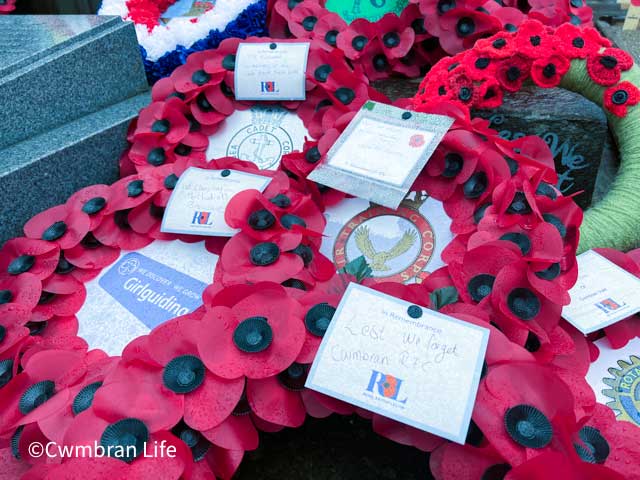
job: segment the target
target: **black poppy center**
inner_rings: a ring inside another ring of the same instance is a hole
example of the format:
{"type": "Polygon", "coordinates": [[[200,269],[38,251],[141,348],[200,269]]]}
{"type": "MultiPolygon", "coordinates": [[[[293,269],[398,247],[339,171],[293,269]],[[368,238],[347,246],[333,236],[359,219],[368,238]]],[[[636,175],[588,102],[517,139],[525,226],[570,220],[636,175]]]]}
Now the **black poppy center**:
{"type": "Polygon", "coordinates": [[[199,108],[203,111],[206,112],[210,112],[214,110],[213,106],[210,103],[204,94],[205,93],[200,93],[196,98],[196,103],[199,108]]]}
{"type": "Polygon", "coordinates": [[[4,387],[12,379],[13,373],[13,360],[8,359],[0,361],[0,388],[4,387]]]}
{"type": "Polygon", "coordinates": [[[534,407],[529,405],[518,405],[507,410],[504,418],[506,430],[514,441],[528,448],[541,448],[547,445],[551,440],[553,433],[551,424],[547,418],[541,411],[534,407]]]}
{"type": "Polygon", "coordinates": [[[102,386],[102,382],[98,381],[85,386],[78,393],[74,399],[72,405],[72,410],[75,416],[83,411],[87,410],[91,405],[93,401],[96,391],[102,386]]]}
{"type": "Polygon", "coordinates": [[[600,61],[601,65],[607,69],[613,69],[617,66],[618,62],[616,58],[612,56],[609,55],[605,55],[600,58],[600,61]]]}
{"type": "Polygon", "coordinates": [[[528,236],[522,233],[518,232],[509,232],[502,235],[499,239],[501,240],[508,241],[513,243],[519,247],[523,255],[527,255],[531,248],[531,244],[530,240],[528,236]]]}
{"type": "Polygon", "coordinates": [[[291,214],[284,214],[280,219],[281,224],[287,229],[291,229],[294,225],[298,225],[304,228],[307,226],[305,221],[301,218],[295,215],[291,214]]]}
{"type": "Polygon", "coordinates": [[[355,93],[352,89],[345,87],[339,87],[335,92],[335,96],[341,103],[345,105],[349,105],[355,98],[355,93]]]}
{"type": "Polygon", "coordinates": [[[437,4],[437,12],[441,15],[454,8],[455,8],[456,4],[455,0],[439,0],[437,4]]]}
{"type": "Polygon", "coordinates": [[[234,332],[233,337],[234,343],[239,350],[248,353],[255,353],[263,351],[270,346],[273,339],[273,332],[265,317],[251,317],[239,323],[234,332]]]}
{"type": "Polygon", "coordinates": [[[628,99],[628,95],[627,91],[623,90],[618,90],[616,91],[615,91],[612,97],[612,102],[617,105],[622,105],[626,103],[628,99]]]}
{"type": "Polygon", "coordinates": [[[511,82],[515,82],[519,79],[521,74],[521,70],[517,67],[516,66],[512,66],[507,69],[506,74],[507,79],[511,82]]]}
{"type": "Polygon", "coordinates": [[[280,249],[275,243],[269,242],[264,242],[253,247],[250,252],[250,262],[257,266],[267,266],[276,262],[280,255],[280,249]]]}
{"type": "Polygon", "coordinates": [[[464,37],[468,36],[474,33],[476,28],[474,20],[470,17],[463,17],[457,22],[456,29],[459,36],[464,37]]]}
{"type": "Polygon", "coordinates": [[[540,301],[536,295],[530,290],[526,288],[515,288],[509,294],[507,300],[507,304],[512,313],[523,320],[529,320],[537,316],[540,311],[541,305],[540,301]]]}
{"type": "Polygon", "coordinates": [[[63,221],[57,221],[50,225],[42,234],[42,239],[48,241],[54,241],[60,238],[65,234],[67,230],[67,224],[63,221]]]}
{"type": "Polygon", "coordinates": [[[472,97],[472,90],[468,87],[465,86],[459,89],[459,99],[464,102],[468,102],[472,97]]]}
{"type": "Polygon", "coordinates": [[[339,32],[336,30],[329,30],[325,35],[325,40],[328,45],[335,47],[337,44],[337,36],[339,32]]]}
{"type": "Polygon", "coordinates": [[[372,63],[375,70],[379,72],[385,71],[389,66],[389,64],[387,60],[385,55],[381,54],[377,54],[372,60],[372,63]]]}
{"type": "Polygon", "coordinates": [[[287,195],[283,194],[278,194],[269,201],[280,208],[287,208],[291,205],[291,201],[287,195]]]}
{"type": "Polygon", "coordinates": [[[236,56],[233,54],[229,54],[224,57],[224,58],[222,62],[222,67],[229,71],[233,71],[235,68],[235,64],[236,56]]]}
{"type": "Polygon", "coordinates": [[[585,44],[585,43],[584,39],[580,37],[577,37],[572,40],[572,45],[576,48],[583,48],[585,44]]]}
{"type": "Polygon", "coordinates": [[[13,294],[10,290],[4,289],[5,290],[0,290],[0,305],[5,304],[11,302],[13,298],[13,294]]]}
{"type": "Polygon", "coordinates": [[[589,426],[584,426],[579,432],[579,436],[582,441],[588,450],[595,463],[604,463],[610,452],[610,448],[608,443],[597,428],[589,426]]]}
{"type": "Polygon", "coordinates": [[[34,266],[35,262],[35,257],[31,255],[21,255],[16,258],[8,265],[7,272],[11,275],[17,275],[28,271],[34,266]]]}
{"type": "Polygon", "coordinates": [[[493,48],[500,49],[505,47],[507,43],[505,39],[501,38],[497,39],[492,43],[493,48]]]}
{"type": "Polygon", "coordinates": [[[560,264],[558,263],[554,263],[550,265],[550,266],[543,270],[535,272],[535,275],[539,278],[550,281],[553,280],[559,276],[561,271],[560,264]]]}
{"type": "Polygon", "coordinates": [[[184,156],[188,156],[192,151],[192,147],[181,143],[179,144],[178,144],[174,150],[174,151],[177,155],[184,156]]]}
{"type": "Polygon", "coordinates": [[[259,231],[268,229],[273,226],[276,220],[275,216],[272,213],[265,209],[261,209],[251,213],[249,217],[248,222],[249,226],[253,229],[259,231]]]}
{"type": "Polygon", "coordinates": [[[209,81],[211,77],[208,73],[201,69],[196,71],[192,74],[192,80],[197,86],[201,86],[205,84],[209,81]]]}
{"type": "Polygon", "coordinates": [[[163,373],[163,381],[165,386],[176,393],[182,394],[191,392],[198,388],[204,380],[205,372],[205,368],[203,363],[198,357],[191,355],[183,355],[172,359],[165,367],[163,373]]]}
{"type": "Polygon", "coordinates": [[[303,261],[305,267],[308,267],[313,260],[313,251],[308,245],[300,244],[294,249],[290,252],[299,256],[303,261]]]}
{"type": "Polygon", "coordinates": [[[511,466],[508,464],[494,464],[485,470],[485,471],[479,480],[503,480],[511,469],[511,466]]]}
{"type": "Polygon", "coordinates": [[[462,156],[459,154],[454,152],[450,152],[445,155],[445,167],[441,175],[446,178],[452,178],[458,175],[462,171],[464,161],[462,156]]]}
{"type": "Polygon", "coordinates": [[[387,32],[383,37],[383,41],[384,45],[388,48],[393,48],[397,47],[400,43],[400,36],[395,32],[387,32]]]}
{"type": "Polygon", "coordinates": [[[555,76],[557,71],[555,65],[551,63],[549,63],[543,68],[543,72],[542,72],[544,77],[549,79],[554,77],[555,76]]]}
{"type": "Polygon", "coordinates": [[[463,192],[465,197],[469,199],[475,199],[480,197],[486,190],[488,182],[487,175],[483,172],[476,172],[464,183],[463,188],[463,192]]]}
{"type": "Polygon", "coordinates": [[[552,214],[546,213],[542,215],[544,220],[549,223],[556,227],[562,238],[566,237],[567,231],[566,227],[558,217],[552,214]]]}
{"type": "Polygon", "coordinates": [[[490,63],[490,59],[485,57],[482,57],[475,60],[475,67],[482,70],[482,69],[486,69],[489,65],[490,63]]]}
{"type": "Polygon", "coordinates": [[[536,190],[536,194],[545,196],[553,200],[557,199],[557,193],[553,187],[549,184],[545,182],[541,182],[538,186],[536,190]]]}
{"type": "Polygon", "coordinates": [[[288,368],[279,374],[278,375],[278,379],[281,385],[290,390],[295,391],[300,391],[304,389],[308,371],[308,366],[300,363],[294,363],[288,368]]]}
{"type": "Polygon", "coordinates": [[[367,37],[366,37],[362,35],[358,35],[352,39],[352,47],[357,51],[362,51],[366,45],[368,41],[367,37]]]}
{"type": "Polygon", "coordinates": [[[83,205],[82,210],[85,214],[91,215],[95,214],[101,211],[106,205],[106,199],[102,197],[95,197],[90,199],[83,205]]]}
{"type": "Polygon", "coordinates": [[[327,64],[319,66],[315,69],[314,75],[315,79],[320,82],[326,82],[327,79],[332,70],[331,66],[327,64]]]}
{"type": "Polygon", "coordinates": [[[23,394],[20,399],[18,406],[21,413],[25,415],[31,412],[51,398],[55,393],[55,385],[53,381],[48,380],[44,380],[30,386],[23,394]]]}
{"type": "Polygon", "coordinates": [[[152,125],[151,131],[156,133],[160,133],[165,134],[169,132],[171,126],[170,122],[166,119],[159,119],[161,120],[156,120],[152,125]]]}
{"type": "Polygon", "coordinates": [[[314,28],[318,20],[318,18],[314,16],[307,16],[307,17],[303,19],[302,25],[305,30],[309,32],[313,31],[314,28]]]}
{"type": "Polygon", "coordinates": [[[536,35],[530,37],[530,42],[532,46],[539,46],[541,42],[541,40],[540,36],[536,35]]]}
{"type": "Polygon", "coordinates": [[[511,203],[507,209],[507,213],[512,214],[518,214],[522,215],[531,213],[531,208],[525,195],[524,192],[516,192],[511,203]]]}
{"type": "Polygon", "coordinates": [[[164,149],[160,147],[158,147],[149,151],[147,158],[147,162],[151,165],[156,166],[160,166],[165,163],[166,155],[164,149]]]}
{"type": "Polygon", "coordinates": [[[308,331],[312,334],[319,337],[323,337],[335,313],[336,309],[327,303],[321,303],[312,307],[305,316],[305,325],[308,331]]]}
{"type": "Polygon", "coordinates": [[[495,281],[495,277],[491,275],[487,274],[480,274],[471,278],[468,284],[468,291],[470,295],[474,301],[479,302],[489,295],[490,295],[495,281]]]}
{"type": "Polygon", "coordinates": [[[149,438],[149,432],[145,424],[140,420],[133,418],[127,418],[106,426],[100,440],[101,445],[107,450],[107,454],[129,463],[141,454],[149,438]]]}
{"type": "Polygon", "coordinates": [[[143,180],[135,180],[130,182],[127,186],[127,195],[130,197],[137,197],[143,193],[143,180]]]}

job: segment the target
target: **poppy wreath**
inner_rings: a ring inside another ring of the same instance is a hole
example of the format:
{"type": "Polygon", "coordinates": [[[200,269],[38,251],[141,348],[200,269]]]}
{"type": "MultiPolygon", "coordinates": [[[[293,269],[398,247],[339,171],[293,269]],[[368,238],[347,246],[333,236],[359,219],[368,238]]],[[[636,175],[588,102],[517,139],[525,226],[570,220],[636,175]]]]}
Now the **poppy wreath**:
{"type": "Polygon", "coordinates": [[[199,237],[169,236],[158,231],[163,208],[180,174],[190,166],[259,172],[254,164],[227,157],[204,164],[196,159],[143,169],[112,184],[88,187],[74,194],[67,202],[33,217],[24,227],[25,237],[8,241],[0,251],[1,340],[0,345],[0,434],[4,472],[25,479],[94,478],[231,478],[246,451],[259,447],[259,433],[300,426],[308,415],[321,418],[333,414],[358,414],[371,419],[374,430],[389,439],[430,452],[431,469],[437,479],[484,478],[548,478],[560,471],[569,478],[639,478],[635,466],[639,454],[640,429],[616,420],[610,409],[598,404],[584,377],[591,359],[590,341],[560,319],[560,309],[576,276],[575,253],[582,211],[550,185],[555,176],[551,154],[536,137],[508,141],[499,138],[485,120],[471,120],[466,111],[453,102],[434,102],[430,110],[454,117],[456,121],[415,186],[435,195],[449,187],[459,201],[444,203],[457,235],[445,252],[447,264],[420,284],[374,283],[368,279],[366,265],[352,266],[341,274],[316,250],[325,221],[321,212],[327,197],[315,195],[317,188],[285,166],[307,161],[302,154],[291,154],[280,171],[259,171],[273,180],[264,192],[242,191],[227,206],[225,220],[241,231],[222,246],[213,281],[203,295],[203,306],[189,314],[170,320],[128,344],[120,357],[110,357],[79,338],[76,314],[86,295],[84,284],[117,259],[121,250],[136,250],[154,241],[195,241],[199,237]],[[461,446],[303,388],[306,374],[343,292],[350,281],[358,281],[386,293],[490,329],[490,338],[473,419],[465,446],[461,446]],[[72,446],[136,447],[128,458],[70,458],[53,461],[34,457],[28,446],[35,442],[72,446]],[[175,457],[139,455],[146,442],[164,443],[177,449],[175,457]],[[453,186],[432,180],[435,173],[460,181],[453,186]]]}
{"type": "Polygon", "coordinates": [[[596,247],[606,247],[628,250],[637,246],[640,239],[640,223],[636,213],[640,207],[640,201],[635,192],[635,186],[640,175],[640,155],[638,147],[640,139],[636,134],[640,110],[636,106],[640,100],[640,72],[629,54],[611,46],[610,41],[591,28],[580,29],[568,23],[555,29],[531,20],[524,23],[514,32],[502,32],[492,37],[479,40],[471,50],[444,60],[435,66],[424,79],[413,101],[414,108],[420,110],[435,98],[450,99],[465,109],[476,108],[493,109],[502,103],[504,93],[517,91],[528,79],[541,88],[563,87],[581,94],[604,109],[620,150],[621,166],[614,185],[604,199],[586,212],[581,230],[579,252],[596,247]]]}
{"type": "Polygon", "coordinates": [[[15,6],[16,0],[0,0],[0,15],[5,14],[7,14],[11,12],[15,9],[15,6]]]}
{"type": "Polygon", "coordinates": [[[267,35],[266,20],[266,0],[205,0],[193,2],[170,0],[103,0],[98,15],[117,15],[134,23],[148,79],[151,84],[164,77],[168,76],[175,68],[184,63],[188,55],[194,52],[215,48],[226,38],[235,37],[242,38],[267,35]],[[173,13],[164,13],[172,7],[177,10],[173,13]],[[180,7],[186,3],[189,8],[180,7]],[[165,14],[172,18],[163,18],[165,14]]]}
{"type": "MultiPolygon", "coordinates": [[[[473,46],[475,41],[503,30],[513,31],[528,18],[534,18],[548,25],[557,26],[567,22],[582,26],[591,25],[592,11],[583,0],[531,1],[526,2],[483,0],[412,0],[400,14],[388,13],[375,23],[361,17],[348,24],[340,15],[326,9],[324,0],[269,0],[269,29],[271,36],[285,38],[292,37],[312,40],[326,50],[341,49],[350,61],[361,66],[370,80],[386,78],[393,74],[416,77],[424,73],[441,58],[458,53],[473,46]]],[[[342,6],[352,8],[350,4],[368,3],[368,0],[344,2],[342,6]]]]}
{"type": "MultiPolygon", "coordinates": [[[[141,111],[138,118],[131,123],[128,134],[130,146],[123,154],[120,162],[121,174],[125,175],[174,163],[183,163],[190,160],[206,161],[206,152],[212,137],[230,115],[237,111],[248,109],[257,102],[235,100],[234,85],[235,54],[241,40],[237,38],[223,40],[219,48],[191,54],[185,64],[176,69],[172,74],[156,83],[152,90],[152,103],[141,111]]],[[[307,65],[306,82],[306,102],[260,102],[260,105],[277,106],[296,113],[315,142],[303,142],[307,173],[314,166],[363,104],[370,99],[388,103],[388,99],[370,86],[361,69],[352,67],[338,51],[327,52],[311,44],[307,65]]],[[[252,37],[243,42],[283,42],[279,40],[252,37]]]]}
{"type": "MultiPolygon", "coordinates": [[[[371,420],[374,431],[394,441],[430,452],[430,467],[437,480],[554,478],[611,480],[640,478],[640,428],[617,420],[609,408],[598,404],[585,378],[594,350],[590,341],[610,332],[609,328],[586,338],[559,317],[578,272],[575,257],[583,211],[551,185],[557,180],[551,153],[541,138],[526,137],[511,141],[500,138],[484,119],[474,119],[460,102],[435,98],[421,110],[451,116],[454,123],[412,188],[442,199],[456,236],[442,254],[446,265],[418,284],[374,283],[365,262],[355,261],[340,272],[317,250],[326,222],[322,210],[341,196],[305,179],[316,162],[302,151],[285,156],[278,171],[258,170],[254,164],[228,157],[207,162],[201,157],[165,162],[159,165],[127,163],[134,171],[110,186],[96,185],[78,191],[66,203],[36,215],[24,225],[25,236],[8,241],[0,251],[0,457],[6,474],[27,479],[144,478],[174,479],[231,478],[246,451],[258,448],[261,433],[301,426],[307,415],[320,418],[333,414],[357,414],[371,420]],[[355,282],[491,330],[475,407],[465,445],[459,445],[303,388],[306,375],[348,282],[355,282]],[[225,222],[241,231],[229,240],[207,239],[206,248],[220,254],[211,284],[202,295],[203,305],[192,312],[170,320],[130,342],[119,357],[110,357],[78,336],[77,313],[86,296],[85,283],[118,259],[121,250],[137,250],[155,241],[199,241],[203,238],[159,232],[164,207],[183,170],[192,166],[220,171],[237,170],[265,175],[273,179],[264,192],[249,189],[234,196],[226,207],[225,222]],[[127,447],[127,457],[48,459],[29,450],[29,444],[53,442],[65,446],[127,447]],[[141,455],[146,443],[174,446],[176,456],[141,455]]],[[[195,68],[182,78],[212,76],[234,48],[195,68]]],[[[163,107],[176,101],[160,94],[171,79],[153,88],[163,107]]],[[[621,342],[636,331],[631,325],[614,336],[621,342]]],[[[190,85],[181,103],[204,92],[190,85]]],[[[339,108],[340,118],[354,115],[339,108]]]]}

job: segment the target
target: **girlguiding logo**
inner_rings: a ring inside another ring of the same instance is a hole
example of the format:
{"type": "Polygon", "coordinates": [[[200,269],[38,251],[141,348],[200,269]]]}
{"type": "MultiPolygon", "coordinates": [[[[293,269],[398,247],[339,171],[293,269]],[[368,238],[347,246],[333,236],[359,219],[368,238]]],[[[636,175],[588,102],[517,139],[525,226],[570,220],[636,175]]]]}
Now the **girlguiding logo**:
{"type": "Polygon", "coordinates": [[[375,396],[377,395],[397,402],[404,405],[407,401],[407,396],[403,399],[399,399],[401,387],[403,382],[402,379],[374,370],[372,372],[366,391],[369,392],[375,396]]]}

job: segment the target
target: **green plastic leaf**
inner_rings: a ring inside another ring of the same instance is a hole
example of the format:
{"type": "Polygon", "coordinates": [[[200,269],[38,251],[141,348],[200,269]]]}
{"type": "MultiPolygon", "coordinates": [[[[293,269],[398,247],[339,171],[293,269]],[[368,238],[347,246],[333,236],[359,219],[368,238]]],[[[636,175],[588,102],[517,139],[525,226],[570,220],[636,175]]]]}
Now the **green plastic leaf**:
{"type": "Polygon", "coordinates": [[[459,298],[457,289],[453,285],[448,287],[444,287],[433,291],[430,295],[430,299],[434,309],[439,310],[443,307],[447,305],[452,304],[457,302],[459,298]]]}
{"type": "Polygon", "coordinates": [[[372,270],[368,264],[364,256],[360,256],[346,264],[339,272],[349,274],[355,276],[357,281],[360,282],[365,278],[372,277],[372,270]]]}

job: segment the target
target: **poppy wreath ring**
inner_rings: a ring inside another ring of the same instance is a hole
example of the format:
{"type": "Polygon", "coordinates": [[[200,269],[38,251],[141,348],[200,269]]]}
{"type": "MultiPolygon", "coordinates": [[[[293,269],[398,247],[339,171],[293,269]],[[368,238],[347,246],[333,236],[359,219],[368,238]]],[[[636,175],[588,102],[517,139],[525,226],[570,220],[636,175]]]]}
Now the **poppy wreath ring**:
{"type": "MultiPolygon", "coordinates": [[[[122,166],[133,171],[110,186],[96,185],[80,190],[65,203],[36,215],[24,225],[25,236],[8,241],[0,251],[0,456],[4,473],[25,479],[144,478],[172,479],[231,478],[246,451],[258,447],[259,434],[302,425],[307,415],[358,414],[371,420],[375,431],[394,441],[431,452],[431,469],[439,480],[490,478],[529,478],[538,471],[541,479],[567,469],[582,478],[617,480],[638,474],[631,458],[638,456],[640,429],[616,420],[609,408],[598,405],[584,377],[590,362],[590,341],[559,318],[577,274],[575,255],[582,211],[552,186],[557,179],[549,149],[537,136],[504,141],[482,120],[473,120],[458,103],[434,100],[426,109],[453,117],[455,122],[412,188],[443,198],[455,237],[441,255],[446,265],[418,284],[375,283],[366,277],[372,272],[360,263],[340,274],[318,248],[327,222],[322,211],[342,197],[305,179],[316,157],[300,152],[285,155],[278,171],[260,170],[252,163],[228,157],[207,162],[201,155],[168,155],[182,142],[197,142],[198,124],[214,130],[227,115],[214,113],[229,100],[220,84],[229,80],[232,50],[221,49],[199,54],[168,80],[154,86],[154,102],[130,131],[134,144],[122,166]],[[491,330],[482,376],[466,445],[462,446],[303,388],[305,376],[348,282],[360,282],[378,290],[491,330]],[[78,336],[78,312],[87,294],[85,284],[118,259],[122,250],[137,251],[156,241],[193,242],[203,238],[160,233],[160,222],[170,194],[183,170],[192,166],[217,170],[222,177],[236,170],[272,177],[265,191],[249,190],[235,195],[226,206],[225,221],[239,232],[229,240],[207,239],[207,249],[220,253],[211,283],[202,294],[202,307],[163,323],[131,341],[116,358],[78,336]],[[35,455],[30,444],[52,442],[68,446],[101,445],[115,455],[102,458],[48,458],[35,455]],[[175,457],[140,455],[148,442],[174,446],[175,457]],[[136,145],[150,139],[167,155],[142,155],[129,159],[136,145]],[[203,112],[196,99],[203,95],[212,107],[203,112]]],[[[333,143],[328,131],[336,133],[370,95],[366,81],[345,88],[338,64],[327,76],[306,75],[313,121],[331,126],[316,146],[333,143]],[[331,102],[316,111],[316,95],[331,102]]]]}
{"type": "Polygon", "coordinates": [[[596,247],[610,247],[625,251],[638,246],[640,242],[640,219],[637,214],[640,208],[640,197],[637,193],[637,185],[640,180],[640,108],[636,107],[640,99],[640,70],[628,53],[612,47],[610,41],[591,28],[579,29],[568,23],[555,29],[530,20],[521,25],[516,32],[503,32],[486,39],[479,40],[472,49],[438,63],[426,76],[412,104],[419,111],[424,103],[438,97],[452,100],[468,108],[495,108],[502,103],[503,93],[517,91],[529,77],[540,88],[562,87],[580,94],[603,108],[618,144],[620,155],[620,167],[615,182],[605,198],[586,212],[581,230],[579,252],[596,247]]]}

